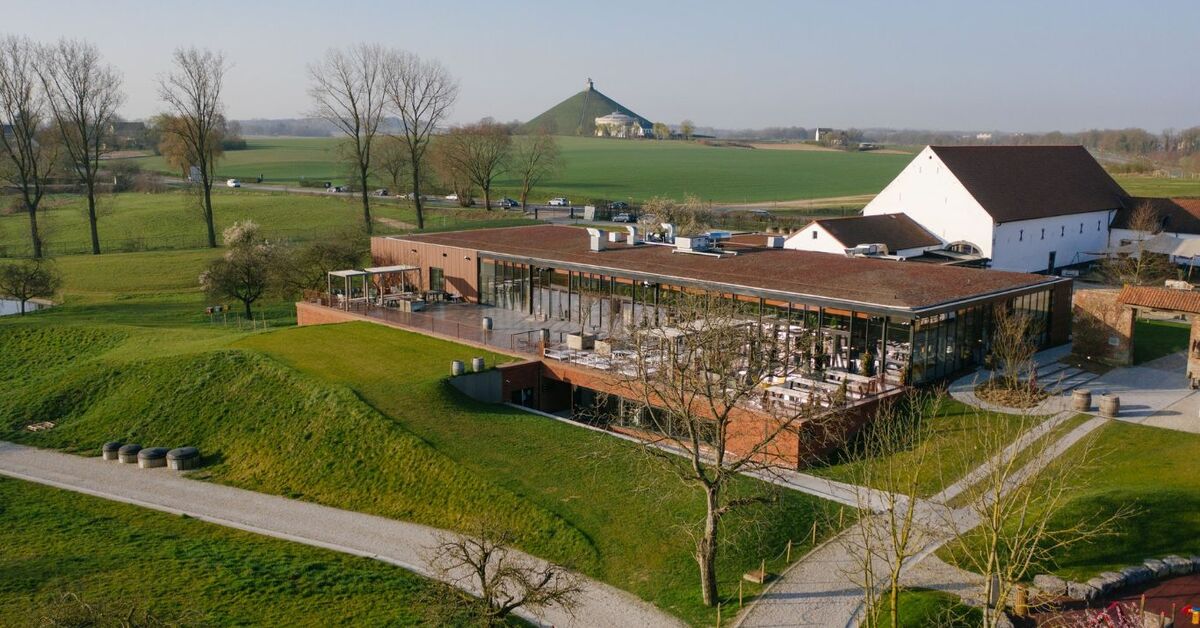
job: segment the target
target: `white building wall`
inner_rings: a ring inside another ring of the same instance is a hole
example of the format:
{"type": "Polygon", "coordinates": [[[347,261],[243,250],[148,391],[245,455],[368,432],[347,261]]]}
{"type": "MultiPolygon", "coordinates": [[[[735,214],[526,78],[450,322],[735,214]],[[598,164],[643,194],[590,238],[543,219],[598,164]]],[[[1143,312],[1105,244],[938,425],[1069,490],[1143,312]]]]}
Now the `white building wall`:
{"type": "Polygon", "coordinates": [[[855,245],[846,245],[835,238],[826,230],[815,222],[810,224],[800,231],[787,238],[784,243],[784,248],[816,252],[844,254],[847,247],[855,245]]]}
{"type": "Polygon", "coordinates": [[[863,215],[876,215],[902,212],[947,244],[962,241],[969,242],[979,248],[984,256],[992,257],[993,220],[930,148],[926,146],[909,165],[864,208],[863,215]]]}
{"type": "Polygon", "coordinates": [[[1113,212],[1108,210],[1081,214],[1075,214],[1000,224],[996,227],[992,259],[992,269],[1033,272],[1044,271],[1049,268],[1049,253],[1055,251],[1055,268],[1062,267],[1094,260],[1099,256],[1089,254],[1105,251],[1108,243],[1108,226],[1111,221],[1113,212]]]}

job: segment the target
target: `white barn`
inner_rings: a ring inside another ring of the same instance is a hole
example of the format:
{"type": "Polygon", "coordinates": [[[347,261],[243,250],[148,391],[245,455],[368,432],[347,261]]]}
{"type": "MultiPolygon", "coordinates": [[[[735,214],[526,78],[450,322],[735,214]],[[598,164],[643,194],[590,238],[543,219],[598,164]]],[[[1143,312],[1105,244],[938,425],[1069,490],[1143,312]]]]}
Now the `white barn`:
{"type": "Polygon", "coordinates": [[[991,259],[991,268],[1027,272],[1045,271],[1093,260],[1109,245],[1109,227],[1118,211],[1128,205],[1130,198],[1082,146],[927,146],[864,210],[864,216],[904,213],[955,251],[979,254],[991,259]]]}

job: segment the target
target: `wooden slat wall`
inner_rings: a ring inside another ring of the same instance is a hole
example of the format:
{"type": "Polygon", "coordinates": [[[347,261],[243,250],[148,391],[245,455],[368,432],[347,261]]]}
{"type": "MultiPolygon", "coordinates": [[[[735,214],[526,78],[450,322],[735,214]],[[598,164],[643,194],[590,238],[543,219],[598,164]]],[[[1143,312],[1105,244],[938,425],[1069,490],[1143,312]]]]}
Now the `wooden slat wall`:
{"type": "Polygon", "coordinates": [[[421,267],[420,289],[429,289],[429,268],[434,267],[442,268],[444,272],[446,292],[458,294],[470,301],[478,301],[478,279],[477,252],[472,249],[440,245],[382,237],[374,237],[371,243],[372,260],[375,265],[407,264],[421,267]]]}

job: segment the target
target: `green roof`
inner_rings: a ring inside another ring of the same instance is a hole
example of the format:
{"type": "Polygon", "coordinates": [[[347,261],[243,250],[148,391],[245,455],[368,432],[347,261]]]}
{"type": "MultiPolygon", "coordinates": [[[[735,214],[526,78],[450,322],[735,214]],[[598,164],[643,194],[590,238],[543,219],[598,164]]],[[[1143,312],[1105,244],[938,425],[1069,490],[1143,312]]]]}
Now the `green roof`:
{"type": "Polygon", "coordinates": [[[564,135],[591,135],[594,128],[594,119],[616,112],[635,118],[642,126],[650,126],[651,122],[595,89],[591,88],[581,91],[542,113],[520,127],[519,132],[530,132],[543,129],[553,134],[564,135]]]}

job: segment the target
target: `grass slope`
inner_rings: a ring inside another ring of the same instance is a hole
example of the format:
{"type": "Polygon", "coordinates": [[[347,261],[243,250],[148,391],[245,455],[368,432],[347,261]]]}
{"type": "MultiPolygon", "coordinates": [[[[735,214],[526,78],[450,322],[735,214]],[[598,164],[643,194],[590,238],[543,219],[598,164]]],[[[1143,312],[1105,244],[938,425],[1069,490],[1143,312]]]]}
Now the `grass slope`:
{"type": "MultiPolygon", "coordinates": [[[[458,463],[570,522],[593,542],[600,562],[588,573],[635,593],[694,622],[712,621],[712,613],[699,606],[690,540],[679,528],[701,519],[704,507],[694,488],[686,487],[630,444],[601,434],[500,406],[487,406],[449,398],[442,379],[454,354],[450,343],[376,325],[359,323],[343,325],[301,328],[248,337],[237,345],[262,351],[314,377],[351,388],[367,402],[398,421],[458,463]]],[[[791,492],[781,494],[779,507],[753,513],[753,518],[728,518],[730,535],[721,560],[723,593],[734,593],[742,572],[779,556],[789,538],[795,540],[794,555],[799,556],[808,544],[812,525],[826,505],[814,498],[791,492]]],[[[732,489],[741,492],[763,488],[756,482],[744,480],[732,489]]]]}
{"type": "Polygon", "coordinates": [[[589,90],[581,91],[564,100],[530,120],[521,127],[521,132],[533,132],[541,130],[554,134],[567,136],[578,135],[591,136],[595,129],[595,119],[617,111],[646,123],[650,122],[597,90],[589,90]]]}
{"type": "Polygon", "coordinates": [[[1130,194],[1135,196],[1156,197],[1200,197],[1200,178],[1174,179],[1133,175],[1117,175],[1113,178],[1130,194]]]}
{"type": "Polygon", "coordinates": [[[299,617],[310,624],[411,625],[420,622],[420,598],[431,593],[429,582],[387,564],[242,532],[197,521],[0,477],[0,529],[4,529],[4,551],[0,552],[0,616],[2,625],[45,625],[42,619],[62,594],[72,593],[89,603],[123,608],[129,604],[164,619],[186,619],[190,625],[294,625],[299,617]]]}

